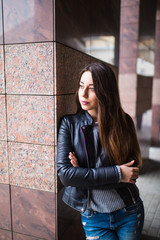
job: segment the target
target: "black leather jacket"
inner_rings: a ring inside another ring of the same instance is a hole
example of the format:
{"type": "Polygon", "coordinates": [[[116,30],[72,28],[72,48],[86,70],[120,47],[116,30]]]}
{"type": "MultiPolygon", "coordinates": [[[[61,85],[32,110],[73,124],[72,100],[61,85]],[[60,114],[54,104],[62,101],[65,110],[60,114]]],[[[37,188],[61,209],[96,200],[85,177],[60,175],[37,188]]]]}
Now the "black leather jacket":
{"type": "Polygon", "coordinates": [[[85,211],[87,207],[87,204],[89,196],[89,189],[101,189],[114,188],[119,194],[127,206],[132,205],[138,199],[139,195],[138,189],[135,184],[123,183],[119,183],[119,175],[115,166],[111,166],[109,161],[102,162],[103,166],[99,168],[95,168],[94,143],[92,127],[93,121],[91,117],[86,110],[79,113],[72,115],[68,115],[62,118],[60,124],[58,137],[57,166],[57,171],[61,181],[65,187],[63,195],[63,200],[66,204],[79,211],[85,211]],[[70,162],[70,159],[68,158],[69,152],[75,152],[80,167],[73,167],[70,162]]]}

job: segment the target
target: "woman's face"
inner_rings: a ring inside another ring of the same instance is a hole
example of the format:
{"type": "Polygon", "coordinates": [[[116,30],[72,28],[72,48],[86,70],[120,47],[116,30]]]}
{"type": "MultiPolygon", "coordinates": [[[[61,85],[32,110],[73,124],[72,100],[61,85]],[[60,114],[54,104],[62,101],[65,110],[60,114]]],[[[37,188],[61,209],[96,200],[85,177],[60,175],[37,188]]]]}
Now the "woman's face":
{"type": "Polygon", "coordinates": [[[79,101],[81,105],[82,109],[88,111],[92,118],[96,120],[97,119],[98,111],[98,103],[94,88],[94,86],[92,76],[90,71],[87,71],[82,74],[80,81],[79,92],[78,90],[79,101]]]}

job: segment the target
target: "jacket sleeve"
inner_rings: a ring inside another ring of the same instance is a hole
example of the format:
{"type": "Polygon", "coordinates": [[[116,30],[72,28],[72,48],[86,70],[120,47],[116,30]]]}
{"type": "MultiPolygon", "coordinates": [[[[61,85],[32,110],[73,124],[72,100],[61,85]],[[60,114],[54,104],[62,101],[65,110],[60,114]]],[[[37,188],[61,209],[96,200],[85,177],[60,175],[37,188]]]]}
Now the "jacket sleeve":
{"type": "Polygon", "coordinates": [[[70,162],[70,159],[68,158],[69,152],[73,151],[72,145],[71,142],[71,135],[70,131],[71,127],[69,122],[67,119],[63,118],[60,124],[59,132],[58,137],[57,158],[57,172],[60,178],[60,179],[64,186],[71,186],[89,188],[95,188],[117,183],[119,182],[119,174],[117,169],[116,166],[103,167],[97,168],[89,168],[73,167],[70,162]]]}

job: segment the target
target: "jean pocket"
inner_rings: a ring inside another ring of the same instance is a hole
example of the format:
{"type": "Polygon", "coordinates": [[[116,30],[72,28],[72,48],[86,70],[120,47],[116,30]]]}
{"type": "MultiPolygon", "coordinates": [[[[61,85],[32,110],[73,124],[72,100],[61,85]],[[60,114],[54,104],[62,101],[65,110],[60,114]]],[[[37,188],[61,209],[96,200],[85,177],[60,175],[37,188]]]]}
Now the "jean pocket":
{"type": "Polygon", "coordinates": [[[140,209],[143,208],[143,203],[141,199],[137,199],[139,200],[134,204],[130,206],[125,208],[127,213],[132,213],[136,212],[140,209]]]}
{"type": "Polygon", "coordinates": [[[94,215],[94,211],[91,209],[86,210],[85,212],[81,212],[81,216],[88,218],[90,218],[94,215]]]}

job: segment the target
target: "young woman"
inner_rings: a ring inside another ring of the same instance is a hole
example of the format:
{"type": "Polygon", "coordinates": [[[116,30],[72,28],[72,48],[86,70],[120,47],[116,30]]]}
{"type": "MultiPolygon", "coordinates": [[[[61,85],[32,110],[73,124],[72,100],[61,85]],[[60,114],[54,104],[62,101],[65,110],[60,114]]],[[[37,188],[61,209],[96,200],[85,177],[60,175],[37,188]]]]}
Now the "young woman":
{"type": "Polygon", "coordinates": [[[100,63],[92,63],[83,69],[80,75],[79,83],[79,87],[76,94],[76,101],[78,110],[76,114],[66,116],[61,119],[58,138],[58,145],[57,164],[58,174],[65,187],[63,195],[63,201],[67,204],[81,213],[81,218],[86,237],[86,239],[113,240],[136,240],[140,239],[144,218],[144,210],[142,201],[139,196],[139,191],[135,184],[139,174],[139,168],[142,162],[139,146],[133,121],[129,115],[123,111],[120,101],[117,83],[113,72],[107,65],[100,63]]]}

